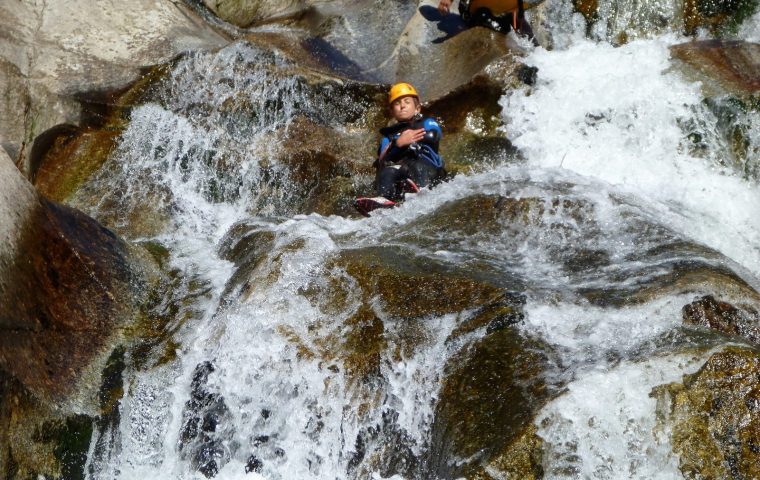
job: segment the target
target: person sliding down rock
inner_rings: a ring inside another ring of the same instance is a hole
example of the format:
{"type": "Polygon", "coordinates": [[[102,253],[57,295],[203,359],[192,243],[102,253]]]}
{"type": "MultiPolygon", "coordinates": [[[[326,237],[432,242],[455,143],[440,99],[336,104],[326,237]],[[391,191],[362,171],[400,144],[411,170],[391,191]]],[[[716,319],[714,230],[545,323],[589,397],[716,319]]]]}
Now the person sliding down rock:
{"type": "MultiPolygon", "coordinates": [[[[460,16],[469,26],[485,26],[506,34],[511,30],[530,39],[534,45],[539,46],[530,25],[524,17],[524,0],[459,0],[459,7],[460,16]]],[[[439,0],[438,11],[443,15],[449,14],[452,0],[439,0]]]]}
{"type": "Polygon", "coordinates": [[[370,198],[358,198],[354,203],[355,208],[363,215],[368,216],[371,211],[380,208],[392,208],[404,199],[405,193],[417,193],[420,188],[434,185],[440,182],[445,176],[443,161],[438,152],[439,144],[442,137],[441,128],[435,120],[422,116],[419,95],[412,85],[405,83],[398,83],[391,87],[388,99],[392,116],[396,123],[380,130],[382,139],[374,165],[377,171],[375,184],[378,196],[370,198]]]}

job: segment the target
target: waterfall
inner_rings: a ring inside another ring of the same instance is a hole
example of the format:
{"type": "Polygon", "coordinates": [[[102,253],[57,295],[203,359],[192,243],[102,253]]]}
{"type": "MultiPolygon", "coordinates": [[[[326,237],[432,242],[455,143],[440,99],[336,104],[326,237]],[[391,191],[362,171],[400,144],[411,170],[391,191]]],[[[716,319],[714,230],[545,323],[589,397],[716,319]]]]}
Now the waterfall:
{"type": "MultiPolygon", "coordinates": [[[[755,289],[760,288],[760,231],[758,175],[729,161],[718,114],[701,100],[700,86],[670,68],[668,47],[684,39],[670,32],[612,47],[601,33],[586,39],[584,21],[564,2],[552,2],[549,13],[557,17],[554,50],[533,49],[523,61],[538,68],[538,83],[504,93],[503,132],[522,151],[522,159],[484,159],[484,168],[411,197],[399,208],[364,219],[301,213],[301,195],[281,154],[293,124],[303,118],[325,128],[342,129],[365,112],[338,83],[309,82],[291,60],[243,41],[213,53],[191,53],[176,62],[145,104],[132,109],[129,125],[107,163],[76,196],[76,205],[137,243],[162,245],[178,278],[168,300],[182,312],[169,327],[172,360],[141,359],[128,352],[118,417],[98,425],[85,466],[88,479],[328,479],[361,478],[406,480],[445,477],[472,458],[435,458],[437,420],[447,379],[494,330],[493,324],[468,326],[483,310],[467,306],[418,317],[395,310],[393,303],[361,282],[385,278],[380,270],[389,264],[411,277],[447,273],[452,284],[463,278],[523,295],[524,317],[513,329],[547,359],[539,376],[547,393],[531,421],[546,444],[543,461],[546,478],[679,478],[678,460],[655,418],[651,389],[695,372],[720,345],[720,340],[696,338],[681,328],[681,309],[695,294],[671,288],[680,269],[700,268],[731,272],[755,289]],[[695,132],[705,148],[694,148],[695,132]]],[[[760,117],[745,113],[749,141],[758,146],[760,117]]],[[[739,30],[750,39],[760,36],[756,15],[739,30]]],[[[662,6],[640,14],[672,18],[673,12],[662,6]]],[[[460,295],[442,290],[428,295],[460,295]]]]}

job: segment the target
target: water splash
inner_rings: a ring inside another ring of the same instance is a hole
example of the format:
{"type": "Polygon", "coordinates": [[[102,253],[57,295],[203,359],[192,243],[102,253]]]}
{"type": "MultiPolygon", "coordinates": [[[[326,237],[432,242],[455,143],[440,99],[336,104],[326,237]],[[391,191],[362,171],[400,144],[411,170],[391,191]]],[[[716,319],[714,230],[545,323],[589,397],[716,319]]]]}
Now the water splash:
{"type": "MultiPolygon", "coordinates": [[[[688,137],[678,124],[702,113],[699,85],[687,83],[675,73],[668,71],[668,46],[677,39],[665,37],[657,40],[637,41],[618,48],[584,41],[567,50],[558,52],[535,51],[528,59],[528,63],[539,67],[539,86],[528,95],[523,91],[506,96],[502,102],[506,113],[507,132],[527,155],[531,164],[545,168],[565,168],[581,175],[599,179],[639,200],[647,213],[685,236],[719,251],[757,274],[760,263],[760,225],[753,209],[760,201],[756,184],[745,180],[707,159],[693,157],[688,152],[688,137]],[[583,69],[573,68],[579,64],[585,65],[583,69]]],[[[714,145],[714,151],[721,151],[721,145],[714,145]]]]}

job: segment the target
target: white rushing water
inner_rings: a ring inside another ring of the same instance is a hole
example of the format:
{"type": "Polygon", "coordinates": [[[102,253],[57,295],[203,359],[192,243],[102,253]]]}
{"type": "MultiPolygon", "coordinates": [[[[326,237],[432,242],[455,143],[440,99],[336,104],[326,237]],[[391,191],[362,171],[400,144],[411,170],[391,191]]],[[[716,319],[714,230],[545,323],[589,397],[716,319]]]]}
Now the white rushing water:
{"type": "MultiPolygon", "coordinates": [[[[746,269],[746,280],[758,287],[756,279],[760,271],[760,189],[757,182],[725,167],[726,146],[716,139],[707,158],[690,155],[682,123],[696,116],[714,132],[716,119],[704,108],[699,84],[689,82],[670,67],[668,47],[684,40],[673,36],[636,40],[620,47],[564,36],[566,48],[549,52],[538,48],[525,61],[539,69],[537,86],[509,94],[503,98],[507,134],[526,155],[530,167],[565,171],[599,181],[637,205],[642,213],[692,241],[715,249],[746,269]]],[[[648,394],[654,386],[680,380],[682,375],[695,371],[705,358],[676,356],[622,363],[611,368],[598,360],[609,354],[635,350],[680,323],[680,309],[691,297],[671,298],[633,308],[613,310],[578,305],[530,304],[524,329],[563,347],[569,362],[588,362],[590,369],[581,371],[565,393],[542,410],[536,421],[540,435],[549,445],[544,457],[547,478],[609,478],[664,479],[681,478],[677,460],[670,451],[668,435],[655,435],[654,401],[648,394]]],[[[740,30],[749,40],[758,34],[756,16],[740,30]]],[[[754,113],[751,129],[758,130],[760,119],[754,113]]]]}
{"type": "Polygon", "coordinates": [[[539,83],[530,96],[517,93],[505,97],[503,104],[507,120],[507,133],[526,154],[531,164],[543,168],[559,168],[601,180],[617,190],[637,199],[637,203],[653,217],[697,242],[715,249],[757,274],[760,263],[760,219],[756,214],[760,193],[756,182],[746,180],[720,166],[715,159],[695,158],[687,153],[685,133],[678,123],[698,115],[710,115],[701,106],[700,85],[687,82],[675,72],[669,72],[669,46],[681,40],[664,36],[653,40],[639,40],[620,47],[581,41],[564,51],[547,52],[540,49],[527,58],[527,63],[539,67],[539,83]]]}
{"type": "MultiPolygon", "coordinates": [[[[87,466],[90,479],[205,479],[193,467],[193,446],[203,434],[186,441],[189,405],[197,397],[206,403],[200,415],[214,415],[219,426],[205,438],[219,469],[215,478],[237,480],[383,478],[384,441],[395,439],[414,456],[423,456],[430,443],[430,430],[447,359],[484,334],[481,329],[452,341],[448,338],[468,312],[428,318],[408,326],[384,312],[379,300],[371,308],[383,322],[386,347],[375,384],[355,385],[338,361],[326,354],[361,304],[355,278],[328,263],[339,252],[360,246],[412,247],[424,259],[455,266],[480,261],[489,274],[520,277],[530,296],[520,331],[556,347],[561,365],[569,366],[567,391],[546,405],[534,421],[547,445],[545,465],[548,478],[680,478],[667,434],[656,434],[651,389],[697,370],[707,355],[659,354],[643,360],[636,355],[680,325],[680,308],[693,299],[678,295],[624,308],[592,306],[577,291],[613,284],[623,289],[635,281],[621,278],[644,262],[629,258],[648,243],[655,247],[680,238],[719,252],[704,261],[726,262],[746,275],[748,283],[760,275],[760,187],[721,162],[719,141],[710,155],[691,156],[683,123],[696,117],[710,126],[717,121],[703,105],[699,87],[670,70],[668,46],[683,40],[672,36],[636,40],[620,47],[584,40],[577,14],[562,26],[560,49],[535,49],[524,61],[539,68],[537,86],[509,93],[502,99],[506,134],[524,153],[525,163],[499,164],[481,173],[460,177],[431,191],[423,191],[400,208],[359,220],[315,215],[287,216],[288,190],[266,182],[272,171],[286,182],[287,170],[277,163],[273,136],[283,132],[301,108],[317,109],[300,83],[269,75],[283,61],[241,44],[179,63],[162,102],[137,108],[107,170],[121,201],[117,225],[140,214],[147,190],[169,228],[148,238],[172,247],[171,265],[205,290],[188,308],[190,320],[177,329],[177,361],[150,369],[127,372],[118,425],[103,428],[93,441],[87,466]],[[408,232],[456,201],[484,194],[538,199],[543,206],[565,199],[571,207],[542,211],[537,226],[517,224],[496,235],[449,232],[445,239],[430,233],[425,244],[413,245],[408,232]],[[220,246],[234,225],[252,226],[273,236],[272,245],[249,275],[253,285],[225,293],[236,267],[219,256],[220,246]],[[567,273],[556,258],[580,246],[605,252],[611,265],[593,274],[567,273]],[[229,119],[231,101],[258,105],[260,117],[241,124],[229,119]],[[339,309],[329,307],[330,299],[303,292],[328,292],[331,281],[339,282],[345,294],[339,309]],[[396,356],[408,328],[414,328],[419,342],[413,351],[396,356]],[[359,437],[365,438],[366,457],[355,463],[359,437]],[[584,221],[570,211],[578,204],[584,221]],[[204,361],[214,366],[201,376],[204,361]]],[[[739,31],[748,38],[758,37],[756,16],[739,31]]],[[[91,215],[105,215],[112,197],[90,210],[91,215]]]]}

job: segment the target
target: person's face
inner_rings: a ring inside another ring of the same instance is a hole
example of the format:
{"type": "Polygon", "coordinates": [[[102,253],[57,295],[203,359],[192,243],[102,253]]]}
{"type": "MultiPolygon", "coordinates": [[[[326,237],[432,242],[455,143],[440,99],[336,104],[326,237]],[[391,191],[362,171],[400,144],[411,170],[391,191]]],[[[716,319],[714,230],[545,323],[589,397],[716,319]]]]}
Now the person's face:
{"type": "Polygon", "coordinates": [[[411,120],[414,115],[420,111],[419,105],[414,96],[406,96],[395,100],[391,104],[391,109],[393,117],[398,121],[406,121],[411,120]]]}

